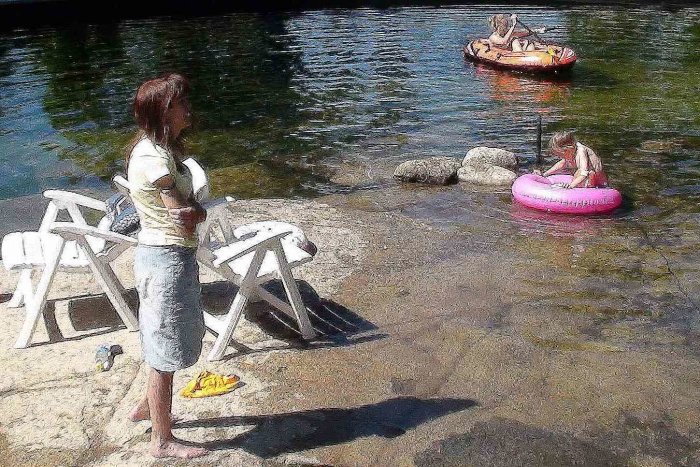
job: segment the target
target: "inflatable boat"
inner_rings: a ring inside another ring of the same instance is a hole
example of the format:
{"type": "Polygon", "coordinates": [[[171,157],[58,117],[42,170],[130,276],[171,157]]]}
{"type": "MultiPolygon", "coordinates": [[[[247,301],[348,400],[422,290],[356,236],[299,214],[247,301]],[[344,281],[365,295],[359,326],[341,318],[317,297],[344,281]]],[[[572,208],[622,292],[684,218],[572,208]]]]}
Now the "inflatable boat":
{"type": "Polygon", "coordinates": [[[559,72],[572,68],[577,58],[575,52],[570,48],[553,44],[548,45],[547,49],[517,52],[492,47],[486,39],[479,39],[468,43],[463,49],[465,59],[479,63],[483,63],[498,68],[536,73],[543,72],[559,72]]]}
{"type": "Polygon", "coordinates": [[[620,192],[612,188],[574,188],[568,189],[558,186],[558,184],[570,183],[574,178],[570,175],[553,175],[546,177],[534,174],[525,174],[516,179],[512,187],[512,192],[515,200],[528,207],[542,211],[573,214],[597,214],[609,212],[620,206],[622,199],[620,192]]]}

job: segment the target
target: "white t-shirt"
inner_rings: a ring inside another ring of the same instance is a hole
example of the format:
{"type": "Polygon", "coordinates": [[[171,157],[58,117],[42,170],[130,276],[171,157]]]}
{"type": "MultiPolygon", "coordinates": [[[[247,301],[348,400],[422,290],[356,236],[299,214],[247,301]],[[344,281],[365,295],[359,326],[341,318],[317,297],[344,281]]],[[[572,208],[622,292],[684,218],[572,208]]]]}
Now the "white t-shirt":
{"type": "Polygon", "coordinates": [[[170,216],[160,196],[160,189],[155,186],[153,182],[169,174],[174,178],[176,188],[186,199],[192,195],[192,176],[185,165],[182,173],[178,171],[172,154],[164,148],[154,143],[145,136],[133,149],[128,163],[128,179],[130,187],[130,196],[138,213],[141,224],[141,229],[138,235],[139,244],[155,246],[178,245],[189,247],[197,247],[196,237],[185,238],[170,216]]]}

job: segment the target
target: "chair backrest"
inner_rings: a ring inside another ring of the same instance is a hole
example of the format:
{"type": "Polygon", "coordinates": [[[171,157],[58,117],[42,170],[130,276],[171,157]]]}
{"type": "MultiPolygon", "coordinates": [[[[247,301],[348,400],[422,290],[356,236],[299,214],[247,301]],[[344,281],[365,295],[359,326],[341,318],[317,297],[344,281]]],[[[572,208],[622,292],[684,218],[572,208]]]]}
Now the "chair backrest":
{"type": "MultiPolygon", "coordinates": [[[[206,200],[209,196],[209,186],[208,179],[204,170],[193,158],[188,158],[183,161],[183,164],[187,166],[192,176],[193,191],[195,199],[199,202],[206,200]]],[[[112,179],[118,191],[126,196],[129,196],[130,185],[127,179],[121,175],[117,175],[112,179]]]]}
{"type": "MultiPolygon", "coordinates": [[[[105,202],[100,200],[91,198],[84,195],[58,190],[48,190],[44,192],[44,196],[50,200],[38,231],[40,233],[45,234],[49,233],[53,225],[58,219],[59,214],[62,210],[67,212],[72,222],[79,225],[89,225],[80,209],[86,208],[98,211],[104,213],[106,209],[105,202]]],[[[88,236],[87,240],[95,253],[100,254],[108,252],[108,246],[104,239],[88,236]]],[[[99,222],[96,226],[99,230],[108,231],[112,221],[106,216],[102,216],[99,222]]]]}
{"type": "Polygon", "coordinates": [[[203,201],[209,198],[209,184],[208,179],[204,170],[193,158],[188,158],[183,161],[183,164],[187,166],[192,176],[193,191],[195,199],[199,202],[203,201]]]}

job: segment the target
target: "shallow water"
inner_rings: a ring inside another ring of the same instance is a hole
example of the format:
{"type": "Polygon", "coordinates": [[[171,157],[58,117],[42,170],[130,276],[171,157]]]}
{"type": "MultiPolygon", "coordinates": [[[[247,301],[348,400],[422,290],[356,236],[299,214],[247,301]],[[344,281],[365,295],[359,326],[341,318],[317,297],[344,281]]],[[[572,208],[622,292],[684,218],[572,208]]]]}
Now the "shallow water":
{"type": "MultiPolygon", "coordinates": [[[[558,250],[564,265],[582,255],[575,277],[619,278],[624,292],[636,297],[654,296],[652,302],[675,322],[688,322],[697,311],[700,147],[700,52],[700,9],[693,7],[673,9],[584,6],[564,8],[483,6],[338,10],[267,14],[239,13],[209,18],[124,20],[110,24],[17,30],[0,35],[0,200],[36,193],[48,188],[106,188],[108,179],[121,168],[124,147],[134,131],[129,106],[137,84],[165,70],[180,70],[192,78],[196,126],[189,139],[192,152],[210,169],[214,191],[242,197],[293,197],[352,191],[354,187],[332,182],[333,171],[351,165],[381,171],[407,159],[437,154],[461,157],[471,146],[490,145],[508,148],[533,163],[537,117],[543,117],[545,138],[558,129],[576,129],[580,139],[601,153],[612,183],[625,194],[624,207],[611,216],[589,219],[541,214],[512,205],[509,193],[487,193],[467,187],[437,190],[398,209],[450,229],[484,233],[490,243],[496,230],[524,253],[547,261],[552,250],[558,250]],[[547,38],[573,46],[580,58],[572,73],[554,80],[493,71],[464,62],[460,49],[467,39],[487,35],[486,16],[505,10],[517,11],[525,24],[556,26],[547,38]],[[670,303],[662,298],[669,292],[675,297],[670,303]]],[[[606,299],[592,312],[601,313],[615,299],[606,299]]]]}

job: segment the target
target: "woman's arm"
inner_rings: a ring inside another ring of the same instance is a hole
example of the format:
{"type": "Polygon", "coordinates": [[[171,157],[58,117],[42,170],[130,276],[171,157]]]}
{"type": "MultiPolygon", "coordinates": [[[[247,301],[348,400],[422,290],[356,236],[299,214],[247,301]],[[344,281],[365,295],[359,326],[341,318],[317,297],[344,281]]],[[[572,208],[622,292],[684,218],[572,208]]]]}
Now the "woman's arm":
{"type": "Polygon", "coordinates": [[[160,189],[160,196],[171,217],[181,230],[182,234],[187,237],[193,236],[198,223],[202,221],[206,218],[206,211],[192,198],[186,198],[177,190],[174,179],[171,175],[167,175],[160,178],[154,182],[155,186],[160,189]]]}
{"type": "Polygon", "coordinates": [[[566,167],[566,161],[565,159],[561,159],[561,160],[554,164],[551,168],[547,170],[541,175],[546,176],[547,176],[559,171],[566,167]]]}
{"type": "Polygon", "coordinates": [[[574,188],[581,184],[588,177],[587,172],[585,175],[577,171],[575,176],[571,182],[562,186],[565,188],[574,188]]]}
{"type": "Polygon", "coordinates": [[[489,37],[489,41],[493,44],[500,45],[506,45],[510,42],[512,35],[517,23],[517,15],[510,15],[513,22],[510,28],[504,36],[500,36],[495,30],[489,37]]]}
{"type": "Polygon", "coordinates": [[[588,161],[588,157],[584,148],[579,144],[577,150],[575,157],[577,169],[574,175],[573,180],[569,183],[564,185],[565,188],[574,188],[581,184],[588,177],[590,168],[588,161]]]}
{"type": "Polygon", "coordinates": [[[504,44],[508,44],[510,41],[513,35],[513,33],[517,24],[517,16],[512,14],[511,18],[513,21],[511,26],[509,30],[505,35],[503,39],[504,40],[504,44]]]}

